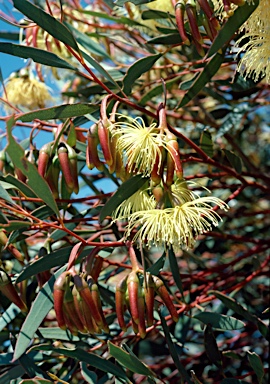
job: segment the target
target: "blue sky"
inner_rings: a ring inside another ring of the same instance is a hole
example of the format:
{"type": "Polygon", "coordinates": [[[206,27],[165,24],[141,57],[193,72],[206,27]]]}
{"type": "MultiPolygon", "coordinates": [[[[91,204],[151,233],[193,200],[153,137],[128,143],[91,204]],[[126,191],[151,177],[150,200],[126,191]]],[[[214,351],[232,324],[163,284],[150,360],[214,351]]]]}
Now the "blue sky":
{"type": "MultiPolygon", "coordinates": [[[[0,54],[0,66],[3,78],[5,80],[9,77],[11,73],[17,71],[25,66],[27,60],[22,59],[17,57],[1,53],[0,54]]],[[[97,187],[102,189],[107,192],[115,190],[115,184],[108,179],[107,179],[96,184],[97,187]]],[[[0,11],[6,13],[12,11],[12,16],[16,15],[16,12],[13,11],[11,2],[4,0],[0,0],[0,11]]],[[[18,141],[22,140],[28,137],[29,133],[29,129],[15,128],[13,132],[18,141]]],[[[53,139],[50,134],[49,136],[42,132],[38,136],[36,143],[38,149],[44,144],[53,139]]],[[[0,19],[0,32],[9,31],[19,32],[19,28],[17,28],[7,23],[0,19]]],[[[6,146],[6,141],[2,136],[5,131],[5,123],[2,121],[0,121],[0,150],[6,146]]],[[[49,86],[53,89],[54,97],[58,91],[57,84],[50,81],[49,86]]],[[[79,198],[89,193],[89,189],[83,189],[79,194],[79,198]]],[[[0,117],[6,114],[3,108],[2,102],[0,105],[0,117]]],[[[18,42],[0,39],[1,42],[7,42],[18,43],[18,42]]],[[[17,20],[21,20],[21,14],[17,13],[17,20]]],[[[0,89],[2,95],[3,90],[1,84],[0,89]]],[[[56,104],[61,104],[61,100],[60,102],[56,104]]],[[[87,174],[89,171],[87,169],[87,174]]]]}

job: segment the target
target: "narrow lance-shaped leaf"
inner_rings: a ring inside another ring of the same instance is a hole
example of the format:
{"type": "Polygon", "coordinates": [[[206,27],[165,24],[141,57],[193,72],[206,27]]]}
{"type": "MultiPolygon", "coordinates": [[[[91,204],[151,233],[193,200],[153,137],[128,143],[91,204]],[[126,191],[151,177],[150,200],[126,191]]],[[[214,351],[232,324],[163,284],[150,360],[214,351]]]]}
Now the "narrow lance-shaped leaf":
{"type": "Polygon", "coordinates": [[[63,119],[80,116],[83,116],[89,113],[95,113],[98,109],[97,105],[89,104],[78,103],[76,104],[65,104],[58,106],[50,108],[41,109],[16,116],[16,120],[20,120],[23,122],[29,122],[35,119],[45,120],[56,119],[63,119]]]}
{"type": "Polygon", "coordinates": [[[65,270],[66,266],[64,266],[58,270],[43,287],[38,294],[31,307],[30,311],[27,316],[21,328],[17,341],[15,348],[13,360],[14,361],[21,357],[26,350],[34,335],[37,329],[47,314],[53,306],[53,289],[54,283],[57,277],[65,270]]]}
{"type": "Polygon", "coordinates": [[[193,317],[201,321],[205,324],[211,324],[212,327],[216,329],[227,330],[234,330],[243,328],[245,325],[245,323],[233,317],[210,312],[202,312],[198,314],[193,317]]]}
{"type": "MultiPolygon", "coordinates": [[[[154,373],[143,363],[138,359],[136,355],[130,353],[132,351],[127,352],[125,351],[121,348],[115,345],[109,341],[108,343],[109,349],[109,353],[121,364],[128,369],[135,373],[136,373],[147,376],[154,376],[154,373]]],[[[128,348],[127,345],[126,348],[128,348]]]]}
{"type": "Polygon", "coordinates": [[[66,44],[74,49],[79,52],[79,49],[75,39],[69,29],[63,24],[52,16],[33,4],[26,0],[13,0],[14,7],[20,11],[30,19],[37,23],[40,27],[46,31],[51,35],[62,42],[66,44]]]}
{"type": "Polygon", "coordinates": [[[199,76],[196,76],[196,78],[187,92],[184,96],[180,103],[178,104],[177,109],[184,106],[185,105],[197,95],[201,90],[211,79],[216,73],[220,67],[223,62],[225,52],[223,52],[223,54],[218,53],[207,63],[202,71],[199,76]]]}
{"type": "Polygon", "coordinates": [[[256,316],[252,314],[234,299],[218,291],[209,291],[209,294],[213,294],[224,303],[225,306],[233,310],[238,314],[242,316],[249,321],[255,323],[258,327],[259,330],[265,338],[269,338],[269,329],[265,323],[260,319],[256,316]]]}
{"type": "Polygon", "coordinates": [[[7,121],[8,142],[7,151],[13,163],[17,168],[21,170],[24,175],[28,178],[28,184],[36,193],[58,216],[59,210],[47,183],[45,181],[39,174],[36,166],[29,161],[24,157],[24,151],[18,143],[14,139],[12,135],[12,128],[14,124],[14,119],[12,118],[7,121]]]}
{"type": "Polygon", "coordinates": [[[173,276],[175,282],[182,296],[183,301],[184,299],[184,294],[182,282],[176,257],[174,252],[171,248],[168,250],[170,266],[173,276]]]}
{"type": "Polygon", "coordinates": [[[232,152],[228,150],[224,149],[223,150],[232,167],[239,173],[243,172],[242,171],[242,161],[240,157],[236,155],[232,152]]]}
{"type": "Polygon", "coordinates": [[[179,359],[179,356],[170,334],[169,329],[165,320],[163,316],[159,313],[160,319],[161,319],[161,323],[165,336],[166,341],[172,358],[178,370],[180,375],[184,380],[184,381],[189,384],[193,384],[187,372],[182,364],[179,359]]]}
{"type": "Polygon", "coordinates": [[[15,56],[22,58],[29,59],[29,58],[38,63],[52,67],[65,68],[65,69],[76,70],[76,68],[64,60],[59,57],[55,54],[41,49],[30,47],[22,46],[18,44],[9,43],[1,42],[0,45],[0,52],[15,56]]]}
{"type": "Polygon", "coordinates": [[[153,55],[145,57],[140,59],[130,66],[123,80],[123,91],[125,94],[129,94],[132,90],[132,86],[137,79],[144,73],[150,70],[155,62],[163,55],[161,54],[155,54],[157,55],[153,55]]]}
{"type": "Polygon", "coordinates": [[[258,355],[257,353],[248,351],[248,356],[249,362],[255,373],[258,379],[259,384],[262,384],[263,382],[264,372],[264,368],[261,359],[258,355]]]}

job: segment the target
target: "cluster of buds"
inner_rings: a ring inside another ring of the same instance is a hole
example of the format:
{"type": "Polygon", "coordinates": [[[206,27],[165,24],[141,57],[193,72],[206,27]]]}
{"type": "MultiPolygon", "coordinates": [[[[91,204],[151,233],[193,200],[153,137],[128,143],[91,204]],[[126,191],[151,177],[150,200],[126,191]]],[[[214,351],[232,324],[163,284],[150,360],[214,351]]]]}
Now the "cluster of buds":
{"type": "Polygon", "coordinates": [[[203,42],[203,38],[199,29],[199,25],[203,26],[207,35],[212,42],[217,35],[217,31],[220,27],[219,21],[215,16],[214,11],[207,0],[182,0],[178,1],[174,0],[176,22],[178,29],[180,35],[182,39],[184,44],[190,45],[190,41],[186,31],[185,21],[187,20],[189,25],[189,29],[195,46],[198,53],[202,56],[204,56],[204,50],[202,46],[203,42]]]}
{"type": "Polygon", "coordinates": [[[103,312],[97,284],[95,282],[92,276],[84,274],[79,275],[70,270],[60,275],[55,282],[54,287],[54,305],[57,321],[60,328],[64,330],[69,329],[72,334],[77,335],[78,331],[84,333],[88,333],[92,334],[104,332],[108,333],[109,329],[103,312]]]}
{"type": "Polygon", "coordinates": [[[178,320],[178,315],[175,307],[163,282],[159,277],[151,275],[150,273],[144,273],[143,270],[133,270],[130,274],[126,276],[117,284],[115,300],[116,304],[116,312],[119,325],[122,330],[126,332],[127,326],[124,318],[124,314],[127,308],[131,317],[132,327],[134,332],[139,334],[141,338],[144,338],[146,334],[146,327],[152,327],[154,320],[153,314],[154,310],[154,300],[156,295],[158,295],[166,306],[172,318],[176,323],[178,320]]]}
{"type": "Polygon", "coordinates": [[[102,171],[104,167],[104,163],[108,164],[107,165],[110,173],[116,173],[116,176],[121,178],[123,170],[123,164],[121,156],[116,149],[116,145],[117,137],[112,135],[114,127],[115,120],[118,103],[114,105],[110,118],[107,117],[106,111],[108,99],[112,96],[108,95],[101,101],[100,116],[100,120],[89,129],[87,137],[86,163],[89,169],[97,168],[98,170],[102,171]],[[99,144],[103,155],[104,162],[100,158],[98,152],[98,148],[99,144]]]}
{"type": "Polygon", "coordinates": [[[73,148],[64,141],[60,141],[57,147],[57,149],[53,154],[52,151],[55,143],[51,142],[46,144],[41,148],[39,152],[38,165],[38,171],[41,176],[45,178],[48,183],[53,194],[55,198],[59,198],[59,175],[61,169],[65,184],[66,188],[69,193],[73,192],[77,194],[79,191],[78,179],[77,162],[77,154],[74,148],[73,148]]]}
{"type": "Polygon", "coordinates": [[[132,118],[118,113],[118,116],[121,121],[116,121],[116,111],[119,103],[114,103],[109,119],[106,114],[107,102],[111,96],[106,96],[101,103],[100,115],[101,117],[99,122],[91,127],[88,133],[88,143],[86,153],[86,163],[90,169],[96,168],[102,170],[106,163],[110,172],[113,173],[123,181],[127,180],[131,175],[138,174],[142,174],[142,176],[151,177],[151,181],[153,185],[157,185],[166,178],[165,184],[169,186],[173,183],[174,176],[182,180],[183,174],[178,143],[176,136],[169,131],[166,120],[166,113],[164,104],[160,103],[158,110],[158,126],[153,122],[148,128],[142,119],[138,118],[132,118]],[[98,147],[99,145],[103,155],[103,161],[100,160],[98,147]]]}
{"type": "Polygon", "coordinates": [[[27,311],[27,307],[25,303],[19,295],[12,282],[10,277],[9,276],[4,270],[5,269],[0,268],[0,290],[7,298],[21,309],[21,311],[25,312],[27,311]]]}

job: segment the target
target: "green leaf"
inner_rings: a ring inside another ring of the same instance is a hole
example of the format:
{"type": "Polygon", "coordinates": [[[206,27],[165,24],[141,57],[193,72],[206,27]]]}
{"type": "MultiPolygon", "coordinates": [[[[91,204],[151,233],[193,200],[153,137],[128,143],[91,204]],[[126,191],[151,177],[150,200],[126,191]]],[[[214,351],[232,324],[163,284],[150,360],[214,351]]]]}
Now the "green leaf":
{"type": "Polygon", "coordinates": [[[158,275],[161,270],[162,270],[167,257],[166,252],[164,252],[160,258],[150,267],[147,270],[147,272],[151,273],[153,275],[158,275]]]}
{"type": "Polygon", "coordinates": [[[214,153],[213,147],[213,143],[211,133],[208,131],[206,130],[205,129],[201,135],[200,140],[200,146],[203,151],[210,157],[212,158],[214,153]]]}
{"type": "Polygon", "coordinates": [[[130,197],[144,185],[148,179],[149,178],[144,178],[140,175],[137,175],[132,177],[123,183],[114,194],[103,207],[100,213],[100,222],[101,222],[115,210],[122,202],[130,197]]]}
{"type": "Polygon", "coordinates": [[[0,38],[6,40],[11,40],[18,41],[20,38],[20,34],[17,32],[9,32],[4,31],[0,32],[0,38]]]}
{"type": "Polygon", "coordinates": [[[40,291],[36,297],[26,318],[21,328],[17,341],[14,352],[13,362],[14,361],[21,357],[26,350],[34,335],[39,326],[45,317],[53,306],[53,288],[55,281],[60,274],[67,268],[64,266],[57,271],[43,287],[40,291]]]}
{"type": "Polygon", "coordinates": [[[46,31],[51,35],[65,44],[66,44],[75,50],[79,52],[79,48],[72,34],[68,28],[59,21],[52,16],[33,4],[26,0],[13,0],[14,7],[20,11],[30,19],[37,23],[40,27],[46,31]]]}
{"type": "Polygon", "coordinates": [[[231,16],[220,30],[213,43],[208,53],[208,58],[214,54],[231,40],[235,33],[242,25],[254,11],[257,7],[259,3],[259,0],[254,0],[253,2],[249,3],[246,2],[243,6],[240,6],[235,10],[233,15],[231,16]]]}
{"type": "Polygon", "coordinates": [[[208,357],[211,363],[215,365],[219,368],[221,368],[222,364],[222,357],[217,345],[217,343],[215,337],[213,333],[211,324],[207,324],[204,334],[204,340],[205,350],[208,357]]]}
{"type": "Polygon", "coordinates": [[[20,120],[23,122],[30,122],[36,119],[44,120],[57,119],[63,119],[80,116],[83,116],[87,114],[96,112],[98,109],[98,105],[90,104],[79,103],[75,104],[66,104],[54,107],[42,109],[35,111],[22,114],[16,117],[16,120],[20,120]]]}
{"type": "Polygon", "coordinates": [[[142,12],[142,16],[141,16],[143,20],[158,19],[166,19],[171,17],[172,16],[167,13],[169,12],[164,12],[160,10],[146,10],[142,12]]]}
{"type": "Polygon", "coordinates": [[[16,220],[11,220],[10,222],[9,220],[7,224],[2,224],[2,227],[6,229],[9,232],[22,228],[26,229],[28,227],[32,225],[32,223],[30,222],[16,220]]]}
{"type": "Polygon", "coordinates": [[[14,139],[12,135],[12,128],[14,124],[13,118],[8,120],[7,124],[8,142],[7,151],[15,167],[21,170],[24,175],[28,178],[28,185],[36,192],[37,196],[43,200],[58,216],[59,214],[58,206],[55,201],[48,185],[44,179],[39,174],[36,166],[29,161],[24,157],[24,150],[20,146],[14,139]]]}
{"type": "Polygon", "coordinates": [[[35,349],[44,350],[49,350],[53,352],[53,353],[57,353],[61,355],[67,356],[71,358],[76,359],[81,362],[85,362],[91,366],[114,375],[117,377],[125,379],[128,381],[127,377],[125,373],[122,369],[106,359],[101,357],[96,354],[87,352],[82,349],[78,348],[71,349],[71,348],[67,349],[63,348],[54,348],[51,346],[38,345],[35,349]]]}
{"type": "Polygon", "coordinates": [[[136,373],[147,376],[155,376],[155,374],[143,363],[137,357],[133,352],[131,355],[129,348],[125,346],[129,351],[129,353],[125,351],[121,348],[108,341],[109,351],[110,355],[112,356],[122,365],[133,372],[136,373]]]}
{"type": "Polygon", "coordinates": [[[240,174],[241,174],[242,170],[242,161],[240,157],[236,155],[232,152],[228,150],[224,149],[223,150],[232,167],[240,174]]]}
{"type": "Polygon", "coordinates": [[[123,80],[123,92],[128,95],[131,91],[134,83],[142,74],[150,70],[155,62],[161,57],[162,57],[162,54],[157,54],[153,55],[147,56],[138,60],[133,64],[130,66],[123,80]]]}
{"type": "Polygon", "coordinates": [[[233,317],[210,312],[202,312],[198,314],[193,317],[201,321],[205,324],[211,324],[212,327],[219,330],[234,330],[243,328],[245,325],[245,323],[233,317]]]}
{"type": "Polygon", "coordinates": [[[163,35],[156,37],[153,38],[147,41],[147,44],[157,44],[172,45],[182,43],[182,40],[179,34],[180,33],[170,33],[172,34],[163,35]]]}
{"type": "Polygon", "coordinates": [[[259,384],[262,384],[263,382],[264,372],[264,368],[260,357],[254,352],[247,351],[248,355],[249,362],[256,375],[258,379],[259,384]]]}
{"type": "Polygon", "coordinates": [[[197,95],[201,90],[212,78],[216,73],[220,67],[223,62],[225,52],[223,52],[223,54],[218,53],[214,55],[211,59],[205,66],[201,73],[197,76],[191,86],[178,105],[177,108],[183,107],[185,105],[197,95]]]}
{"type": "Polygon", "coordinates": [[[176,257],[174,251],[170,248],[168,251],[169,257],[170,269],[171,269],[174,280],[182,296],[182,300],[184,300],[184,294],[181,276],[180,277],[179,269],[176,257]]]}
{"type": "Polygon", "coordinates": [[[83,46],[88,51],[95,55],[101,56],[107,58],[107,59],[111,59],[107,52],[106,51],[99,42],[96,42],[96,41],[92,39],[84,33],[81,32],[76,28],[69,24],[65,22],[64,24],[70,29],[76,39],[77,43],[83,46]]]}
{"type": "Polygon", "coordinates": [[[2,315],[1,313],[0,322],[0,331],[1,331],[17,316],[21,311],[13,302],[6,310],[2,315]]]}
{"type": "Polygon", "coordinates": [[[208,294],[213,294],[215,296],[220,300],[221,300],[226,307],[233,310],[236,313],[242,316],[247,320],[256,324],[259,330],[263,336],[267,339],[269,336],[269,330],[265,323],[264,322],[256,316],[252,314],[234,299],[218,291],[212,290],[208,292],[210,293],[208,294]]]}
{"type": "Polygon", "coordinates": [[[3,183],[0,180],[0,198],[4,199],[4,200],[13,205],[14,205],[14,203],[10,196],[7,192],[3,187],[1,184],[3,183]]]}
{"type": "MultiPolygon", "coordinates": [[[[17,366],[12,366],[11,368],[6,370],[2,375],[1,373],[0,384],[14,383],[11,381],[19,378],[26,373],[21,365],[15,365],[17,366]]],[[[17,381],[16,383],[18,383],[17,381]]]]}
{"type": "Polygon", "coordinates": [[[6,187],[6,189],[14,187],[21,192],[24,196],[32,198],[36,198],[38,197],[31,188],[30,188],[25,184],[12,175],[9,174],[5,176],[0,176],[0,180],[1,180],[5,183],[10,184],[10,186],[8,187],[6,187]]]}
{"type": "Polygon", "coordinates": [[[53,53],[40,49],[31,47],[23,46],[16,44],[10,43],[6,43],[0,42],[0,52],[26,59],[31,58],[34,62],[38,63],[52,67],[63,68],[73,70],[77,69],[70,64],[53,53]]]}
{"type": "Polygon", "coordinates": [[[64,341],[75,342],[80,341],[80,338],[77,336],[72,335],[69,331],[66,331],[61,329],[57,327],[51,327],[47,328],[40,327],[37,331],[39,336],[40,334],[43,338],[53,340],[60,340],[64,341]]]}
{"type": "Polygon", "coordinates": [[[166,322],[164,318],[160,313],[159,315],[161,320],[161,324],[164,332],[166,341],[172,358],[181,376],[187,384],[192,384],[192,382],[188,374],[179,359],[178,353],[173,342],[166,322]]]}
{"type": "MultiPolygon", "coordinates": [[[[44,256],[36,260],[27,266],[18,276],[15,283],[18,283],[30,278],[30,277],[34,276],[38,273],[40,273],[50,269],[67,263],[69,258],[70,253],[73,247],[65,247],[44,256]]],[[[80,255],[80,259],[88,255],[93,247],[89,246],[84,248],[80,255]]]]}
{"type": "Polygon", "coordinates": [[[96,384],[98,382],[98,378],[95,372],[90,371],[87,367],[87,364],[83,362],[80,363],[81,367],[81,373],[85,381],[89,384],[96,384]]]}

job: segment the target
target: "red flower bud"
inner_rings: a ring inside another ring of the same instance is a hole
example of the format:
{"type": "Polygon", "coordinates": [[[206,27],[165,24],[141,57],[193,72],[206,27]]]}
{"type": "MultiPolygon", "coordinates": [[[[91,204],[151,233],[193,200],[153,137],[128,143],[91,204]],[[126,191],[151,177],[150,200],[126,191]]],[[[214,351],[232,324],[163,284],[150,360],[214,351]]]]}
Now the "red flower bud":
{"type": "Polygon", "coordinates": [[[152,275],[148,273],[146,275],[146,280],[144,283],[145,307],[146,305],[146,319],[147,325],[148,327],[153,325],[154,318],[153,317],[154,306],[155,286],[152,275]]]}
{"type": "Polygon", "coordinates": [[[62,273],[57,279],[54,284],[54,294],[53,292],[54,298],[54,305],[56,316],[57,321],[60,328],[65,330],[66,328],[66,322],[64,316],[64,308],[63,310],[64,299],[67,282],[67,278],[69,274],[69,272],[65,271],[67,272],[62,273]]]}
{"type": "Polygon", "coordinates": [[[61,169],[65,180],[68,191],[71,192],[74,190],[74,182],[70,166],[70,161],[69,161],[67,145],[63,142],[61,142],[58,146],[58,157],[60,164],[61,169]]]}
{"type": "Polygon", "coordinates": [[[133,271],[128,275],[127,281],[127,285],[129,302],[130,311],[133,321],[137,324],[139,323],[139,319],[138,300],[138,292],[140,283],[138,277],[137,272],[133,271]]]}
{"type": "Polygon", "coordinates": [[[153,280],[155,285],[155,289],[157,293],[161,298],[166,306],[171,315],[173,320],[176,322],[178,321],[178,314],[175,307],[165,286],[162,280],[156,276],[153,276],[153,280]]]}
{"type": "Polygon", "coordinates": [[[21,311],[26,312],[27,310],[27,306],[19,296],[14,286],[13,285],[11,280],[8,274],[2,269],[0,269],[0,290],[7,298],[21,309],[21,311]]]}
{"type": "Polygon", "coordinates": [[[124,277],[124,278],[120,280],[116,287],[115,299],[116,313],[118,321],[120,328],[124,331],[128,330],[127,329],[124,318],[125,306],[125,299],[127,287],[127,276],[124,277]]]}
{"type": "Polygon", "coordinates": [[[87,139],[86,160],[87,168],[92,169],[96,167],[98,170],[102,171],[104,167],[103,163],[99,160],[97,148],[99,141],[97,131],[97,124],[94,124],[89,130],[87,135],[87,139]]]}

